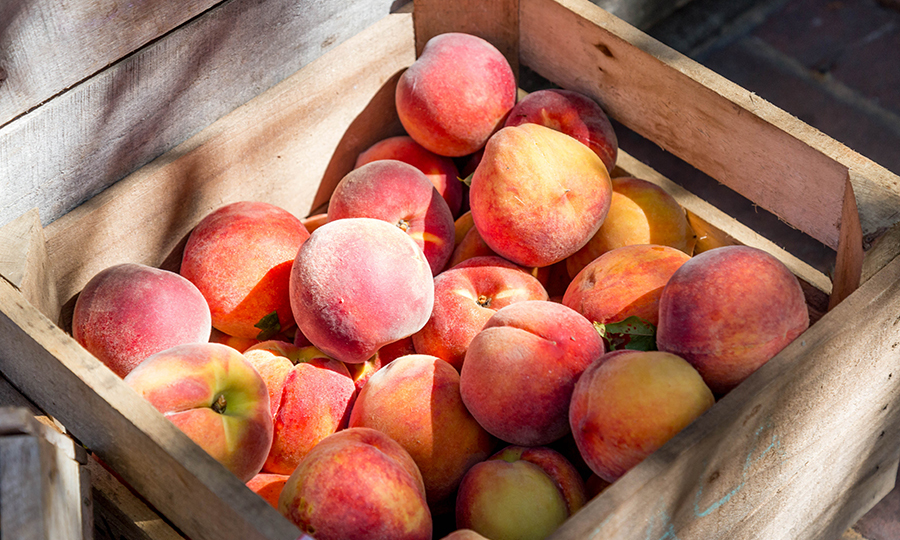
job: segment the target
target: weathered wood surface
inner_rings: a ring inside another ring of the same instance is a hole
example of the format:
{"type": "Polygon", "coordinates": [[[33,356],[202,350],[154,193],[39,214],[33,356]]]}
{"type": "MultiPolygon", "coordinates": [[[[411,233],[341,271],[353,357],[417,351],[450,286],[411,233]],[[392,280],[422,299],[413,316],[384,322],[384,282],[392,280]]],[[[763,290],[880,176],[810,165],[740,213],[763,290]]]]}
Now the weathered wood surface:
{"type": "Polygon", "coordinates": [[[89,478],[82,466],[86,463],[86,452],[69,438],[35,419],[27,408],[1,407],[0,412],[0,507],[0,538],[12,540],[54,540],[62,538],[76,540],[92,538],[92,518],[89,478]]]}
{"type": "Polygon", "coordinates": [[[0,275],[22,292],[23,296],[44,314],[51,317],[58,313],[60,308],[55,285],[56,280],[48,260],[46,250],[46,241],[43,234],[43,230],[37,210],[34,209],[0,228],[0,246],[5,246],[0,252],[0,275]]]}
{"type": "Polygon", "coordinates": [[[175,3],[150,0],[94,0],[75,2],[59,2],[55,0],[9,0],[0,3],[0,97],[0,126],[44,102],[180,25],[222,0],[188,0],[175,3]]]}
{"type": "Polygon", "coordinates": [[[900,221],[900,180],[896,175],[817,130],[592,5],[578,0],[522,0],[519,18],[523,37],[520,47],[522,62],[556,84],[587,93],[597,98],[616,119],[768,209],[832,248],[836,245],[844,198],[844,176],[848,169],[865,237],[871,239],[900,221]],[[726,142],[730,140],[746,141],[746,147],[726,142]],[[772,132],[771,125],[785,133],[772,132]]]}
{"type": "MultiPolygon", "coordinates": [[[[44,224],[50,223],[99,192],[291,74],[314,59],[388,14],[395,2],[391,0],[362,0],[351,2],[297,2],[293,0],[232,0],[195,18],[29,112],[0,127],[0,179],[5,187],[0,193],[0,226],[37,207],[44,224]]],[[[24,8],[15,20],[28,20],[28,8],[24,8]]]]}

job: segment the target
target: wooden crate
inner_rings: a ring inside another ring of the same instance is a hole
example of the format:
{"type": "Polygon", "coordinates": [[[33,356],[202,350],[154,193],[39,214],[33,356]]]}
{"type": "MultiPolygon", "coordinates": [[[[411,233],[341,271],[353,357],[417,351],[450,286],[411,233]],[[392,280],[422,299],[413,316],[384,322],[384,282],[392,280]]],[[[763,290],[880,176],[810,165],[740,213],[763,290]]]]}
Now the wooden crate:
{"type": "Polygon", "coordinates": [[[21,270],[9,281],[0,280],[0,372],[19,390],[55,418],[187,536],[196,539],[296,539],[301,533],[214,461],[71,338],[65,331],[74,296],[97,271],[125,260],[175,269],[186,235],[203,216],[224,203],[243,199],[268,200],[302,216],[320,208],[361,149],[401,130],[393,106],[393,85],[430,35],[449,30],[469,31],[490,38],[517,67],[520,62],[557,84],[597,98],[610,115],[836,251],[834,278],[825,275],[622,152],[618,171],[660,182],[677,195],[704,239],[704,248],[734,242],[763,247],[779,257],[804,281],[815,325],[694,423],[569,520],[553,538],[807,539],[837,537],[892,487],[898,460],[898,369],[900,269],[894,220],[900,195],[900,178],[584,0],[505,0],[498,2],[415,0],[415,7],[387,15],[215,123],[47,226],[29,213],[3,230],[21,270]]]}

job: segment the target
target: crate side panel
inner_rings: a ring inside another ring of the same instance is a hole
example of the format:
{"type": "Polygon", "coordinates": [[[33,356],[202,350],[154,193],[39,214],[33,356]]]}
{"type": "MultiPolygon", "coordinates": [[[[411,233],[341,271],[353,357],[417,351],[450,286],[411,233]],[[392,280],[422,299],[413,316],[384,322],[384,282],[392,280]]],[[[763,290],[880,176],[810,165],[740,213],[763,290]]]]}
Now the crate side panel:
{"type": "Polygon", "coordinates": [[[239,200],[259,200],[276,204],[301,217],[326,202],[338,180],[351,170],[358,153],[382,138],[402,132],[393,103],[393,91],[398,76],[415,59],[411,14],[391,14],[254,100],[234,111],[191,139],[45,228],[49,256],[57,278],[60,302],[66,305],[91,277],[104,268],[120,262],[135,262],[177,269],[186,235],[201,218],[222,204],[239,200]]]}
{"type": "Polygon", "coordinates": [[[244,103],[390,12],[391,0],[299,3],[292,0],[232,0],[202,15],[23,116],[0,128],[0,177],[5,187],[0,193],[0,224],[10,221],[37,206],[45,226],[121,178],[170,149],[230,111],[244,103]]]}
{"type": "Polygon", "coordinates": [[[560,529],[553,539],[618,538],[778,538],[801,540],[819,538],[819,525],[833,531],[843,530],[885,489],[900,449],[900,383],[896,352],[900,344],[900,261],[898,257],[707,412],[589,504],[560,529]]]}
{"type": "Polygon", "coordinates": [[[763,117],[774,107],[747,93],[746,103],[732,99],[741,89],[588,2],[544,0],[523,0],[520,11],[522,61],[551,81],[594,97],[614,118],[832,248],[837,248],[847,172],[847,168],[784,130],[812,130],[798,121],[783,118],[777,125],[763,117]]]}
{"type": "Polygon", "coordinates": [[[222,0],[191,0],[175,3],[142,0],[127,2],[123,0],[93,0],[89,2],[59,2],[54,0],[7,1],[0,5],[0,113],[0,126],[44,102],[61,92],[201,13],[222,0]]]}

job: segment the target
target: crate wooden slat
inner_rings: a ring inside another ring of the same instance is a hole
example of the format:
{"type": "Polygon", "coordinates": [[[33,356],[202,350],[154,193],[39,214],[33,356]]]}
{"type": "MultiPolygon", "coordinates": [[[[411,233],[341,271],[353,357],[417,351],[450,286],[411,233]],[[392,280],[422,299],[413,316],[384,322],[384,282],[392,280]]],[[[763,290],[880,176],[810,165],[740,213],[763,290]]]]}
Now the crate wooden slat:
{"type": "MultiPolygon", "coordinates": [[[[788,221],[839,250],[839,280],[831,285],[813,273],[806,276],[814,289],[842,300],[811,329],[683,432],[568,521],[555,538],[818,538],[839,534],[891,487],[900,453],[897,358],[900,263],[890,245],[877,248],[877,263],[862,251],[864,234],[874,238],[898,221],[885,204],[900,200],[900,179],[765,104],[747,109],[752,97],[583,0],[519,0],[517,14],[521,62],[553,81],[597,97],[617,119],[664,144],[688,161],[774,207],[788,221]],[[801,185],[772,186],[773,180],[730,168],[760,162],[758,151],[739,149],[731,138],[744,136],[768,149],[771,134],[783,153],[817,171],[812,181],[798,164],[765,164],[767,170],[782,170],[801,185]],[[705,136],[701,118],[723,114],[735,131],[718,126],[723,145],[710,155],[667,133],[667,103],[690,120],[673,130],[694,143],[705,136]],[[818,209],[785,207],[766,195],[769,188],[785,189],[783,197],[802,191],[805,182],[813,182],[820,197],[795,200],[818,209]],[[615,64],[624,60],[664,79],[665,85],[615,64]],[[681,93],[698,92],[703,98],[694,104],[681,93]],[[651,105],[626,95],[631,88],[651,105]],[[868,278],[851,295],[861,274],[868,278]],[[858,227],[852,208],[859,201],[858,227]]],[[[36,403],[59,420],[190,538],[296,539],[298,531],[215,462],[64,333],[65,308],[92,275],[110,264],[130,261],[175,268],[184,237],[203,216],[218,205],[241,199],[267,200],[302,216],[322,206],[359,151],[400,129],[392,104],[397,75],[415,59],[416,43],[431,17],[441,17],[441,3],[416,0],[416,25],[408,11],[388,15],[269,90],[44,229],[47,259],[57,281],[50,283],[64,307],[59,321],[44,316],[7,282],[0,279],[0,372],[36,403]]],[[[765,238],[694,201],[689,209],[719,241],[767,245],[765,238]]],[[[626,157],[622,166],[654,175],[626,157]]],[[[453,1],[457,14],[466,12],[464,0],[453,1]]],[[[793,271],[806,272],[798,261],[793,271]]]]}
{"type": "Polygon", "coordinates": [[[31,70],[64,76],[65,64],[79,55],[78,46],[110,50],[92,65],[98,70],[103,62],[113,63],[94,75],[62,85],[26,114],[0,121],[0,176],[6,183],[0,194],[0,225],[37,206],[46,225],[116,181],[165,152],[390,12],[394,0],[359,0],[352,2],[297,2],[293,0],[189,0],[185,2],[106,0],[67,3],[63,10],[55,0],[25,1],[13,0],[0,3],[0,31],[10,22],[10,33],[0,32],[0,66],[10,70],[6,82],[0,81],[0,104],[7,103],[3,88],[26,83],[31,70]],[[74,47],[67,57],[55,57],[61,65],[43,70],[41,61],[31,61],[31,55],[62,53],[74,47]],[[130,54],[114,58],[150,36],[140,27],[158,25],[158,38],[130,54]],[[6,46],[4,39],[22,39],[6,46]],[[132,31],[137,42],[128,43],[132,31]],[[43,38],[57,38],[44,45],[43,38]],[[175,27],[180,18],[188,22],[175,27]],[[215,3],[216,9],[201,10],[215,3]]]}
{"type": "Polygon", "coordinates": [[[88,2],[59,3],[52,0],[36,0],[31,2],[11,1],[0,4],[0,48],[6,51],[0,77],[0,126],[97,72],[204,11],[220,0],[189,0],[175,4],[149,1],[125,2],[118,0],[95,0],[88,2]]]}
{"type": "Polygon", "coordinates": [[[66,436],[36,419],[28,408],[3,406],[0,410],[0,520],[0,537],[4,540],[55,540],[61,538],[79,540],[92,538],[92,519],[89,476],[85,467],[87,456],[85,451],[66,436]]]}

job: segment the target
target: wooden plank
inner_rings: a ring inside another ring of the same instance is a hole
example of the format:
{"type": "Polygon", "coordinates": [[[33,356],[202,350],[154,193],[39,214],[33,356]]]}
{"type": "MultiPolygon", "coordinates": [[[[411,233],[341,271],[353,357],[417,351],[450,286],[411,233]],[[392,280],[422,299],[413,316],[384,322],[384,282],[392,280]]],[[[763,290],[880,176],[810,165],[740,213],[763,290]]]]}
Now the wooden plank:
{"type": "Polygon", "coordinates": [[[91,459],[87,467],[91,476],[91,485],[94,509],[94,540],[184,540],[184,536],[150,507],[139,497],[133,493],[95,459],[91,459]]]}
{"type": "Polygon", "coordinates": [[[520,11],[522,61],[544,77],[560,85],[593,96],[612,117],[830,247],[837,249],[848,168],[809,143],[823,136],[805,124],[591,4],[574,0],[522,0],[520,11]],[[816,190],[807,188],[814,181],[816,190]]]}
{"type": "Polygon", "coordinates": [[[551,537],[556,540],[606,538],[804,539],[838,537],[856,518],[890,489],[900,448],[900,375],[897,371],[896,350],[900,345],[900,257],[888,265],[681,433],[593,500],[551,537]]]}
{"type": "Polygon", "coordinates": [[[3,539],[32,540],[48,540],[50,532],[43,498],[45,490],[49,489],[41,472],[46,461],[41,447],[45,445],[38,437],[20,435],[0,438],[0,503],[3,511],[0,515],[0,533],[3,539]]]}
{"type": "Polygon", "coordinates": [[[519,46],[518,0],[497,0],[489,2],[478,0],[465,0],[450,2],[439,0],[414,0],[416,53],[419,56],[428,40],[438,34],[449,32],[463,32],[478,36],[490,42],[504,54],[518,80],[519,46]]]}
{"type": "Polygon", "coordinates": [[[3,76],[0,81],[0,126],[49,99],[194,17],[221,0],[188,0],[176,3],[157,2],[152,0],[92,0],[88,2],[60,2],[53,0],[0,2],[0,49],[3,53],[3,76]]]}
{"type": "Polygon", "coordinates": [[[0,228],[0,245],[4,248],[0,253],[0,275],[20,290],[25,298],[47,316],[55,316],[59,311],[60,307],[56,293],[55,280],[52,267],[47,256],[45,240],[37,209],[33,209],[15,220],[0,228]]]}
{"type": "Polygon", "coordinates": [[[87,454],[69,438],[40,422],[26,408],[4,407],[0,409],[0,505],[3,511],[0,517],[0,534],[4,539],[47,540],[62,538],[73,539],[89,538],[92,527],[90,497],[86,489],[90,481],[81,472],[87,454]]]}
{"type": "Polygon", "coordinates": [[[362,0],[354,2],[297,2],[293,0],[231,0],[205,13],[13,121],[0,128],[0,175],[5,187],[0,193],[0,225],[38,207],[45,226],[123,177],[182,142],[223,115],[246,102],[390,12],[393,0],[362,0]]]}

